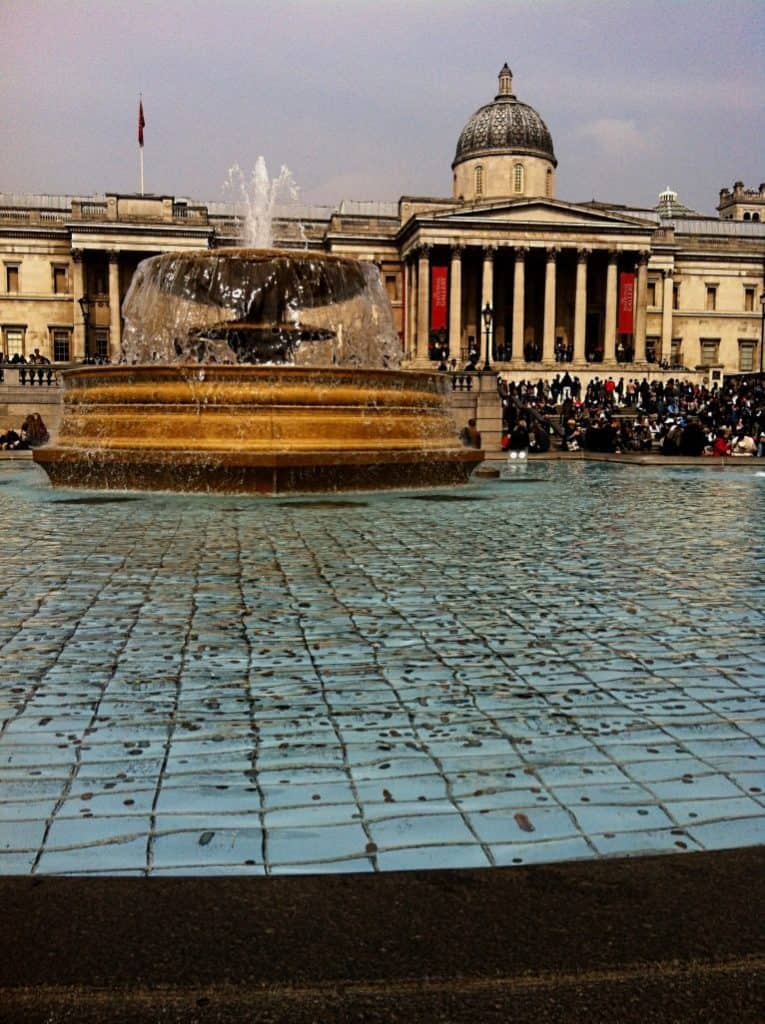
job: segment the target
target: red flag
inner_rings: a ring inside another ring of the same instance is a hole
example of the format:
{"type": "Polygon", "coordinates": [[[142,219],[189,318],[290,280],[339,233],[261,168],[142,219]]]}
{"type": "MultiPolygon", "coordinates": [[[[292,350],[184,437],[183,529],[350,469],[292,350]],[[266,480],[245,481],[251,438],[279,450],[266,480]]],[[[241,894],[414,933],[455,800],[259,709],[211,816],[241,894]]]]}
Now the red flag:
{"type": "Polygon", "coordinates": [[[138,126],[138,142],[140,147],[143,147],[144,141],[143,130],[145,126],[145,121],[142,100],[141,98],[139,101],[138,126]]]}

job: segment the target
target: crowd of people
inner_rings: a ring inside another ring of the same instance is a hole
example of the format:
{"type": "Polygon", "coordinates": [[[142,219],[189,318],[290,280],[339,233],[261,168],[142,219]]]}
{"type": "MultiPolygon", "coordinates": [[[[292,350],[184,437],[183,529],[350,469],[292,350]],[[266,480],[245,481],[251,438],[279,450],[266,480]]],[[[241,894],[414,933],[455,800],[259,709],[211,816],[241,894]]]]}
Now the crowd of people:
{"type": "Polygon", "coordinates": [[[660,452],[666,455],[700,456],[705,455],[765,457],[765,382],[755,377],[727,378],[721,386],[700,384],[672,378],[665,380],[594,378],[584,388],[579,378],[565,373],[550,380],[507,382],[498,377],[498,386],[503,406],[503,449],[511,451],[525,449],[531,452],[544,452],[553,444],[565,451],[583,450],[615,453],[660,452]]]}
{"type": "Polygon", "coordinates": [[[0,435],[0,450],[24,450],[39,446],[49,440],[49,433],[42,418],[39,413],[30,413],[25,418],[18,431],[11,427],[5,429],[0,435]]]}

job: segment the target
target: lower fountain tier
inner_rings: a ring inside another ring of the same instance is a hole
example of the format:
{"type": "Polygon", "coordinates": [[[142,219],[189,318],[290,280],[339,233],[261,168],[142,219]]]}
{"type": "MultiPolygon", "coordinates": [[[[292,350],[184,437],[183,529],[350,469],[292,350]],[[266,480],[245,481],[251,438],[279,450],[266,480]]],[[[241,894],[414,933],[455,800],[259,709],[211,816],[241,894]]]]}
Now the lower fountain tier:
{"type": "Polygon", "coordinates": [[[189,366],[88,367],[65,373],[64,417],[57,445],[36,450],[34,456],[56,486],[120,489],[278,493],[435,486],[465,482],[484,453],[455,445],[456,430],[448,405],[444,376],[401,371],[215,365],[189,366]]]}

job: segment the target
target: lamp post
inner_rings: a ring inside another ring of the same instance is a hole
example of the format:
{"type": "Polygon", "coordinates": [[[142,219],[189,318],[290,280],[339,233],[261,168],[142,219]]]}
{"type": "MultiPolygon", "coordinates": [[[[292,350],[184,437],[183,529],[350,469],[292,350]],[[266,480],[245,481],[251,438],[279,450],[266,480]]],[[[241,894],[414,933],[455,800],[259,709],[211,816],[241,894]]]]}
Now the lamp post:
{"type": "Polygon", "coordinates": [[[440,362],[438,369],[441,372],[446,372],[448,368],[446,360],[448,353],[446,341],[447,337],[447,332],[445,327],[442,327],[438,333],[438,339],[440,362]]]}
{"type": "Polygon", "coordinates": [[[764,290],[760,300],[762,313],[761,322],[761,333],[759,355],[759,376],[762,377],[763,373],[763,351],[765,347],[765,292],[764,290]]]}
{"type": "Polygon", "coordinates": [[[78,301],[81,309],[84,331],[84,344],[85,350],[84,357],[87,361],[88,349],[88,333],[90,309],[91,302],[86,296],[82,296],[78,301]]]}
{"type": "Polygon", "coordinates": [[[482,314],[486,336],[486,360],[483,368],[483,372],[491,372],[490,353],[491,355],[491,339],[492,325],[494,313],[488,301],[482,311],[482,314]]]}

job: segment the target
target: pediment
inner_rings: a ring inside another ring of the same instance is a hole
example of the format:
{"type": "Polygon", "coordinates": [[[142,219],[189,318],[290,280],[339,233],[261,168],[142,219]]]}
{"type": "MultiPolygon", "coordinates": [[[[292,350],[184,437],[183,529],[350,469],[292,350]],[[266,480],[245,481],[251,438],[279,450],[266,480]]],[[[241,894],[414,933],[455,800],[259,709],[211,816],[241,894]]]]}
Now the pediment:
{"type": "Polygon", "coordinates": [[[513,224],[564,225],[585,227],[591,229],[601,226],[613,229],[621,225],[632,228],[643,226],[651,230],[656,226],[649,221],[639,220],[633,217],[623,216],[608,210],[544,199],[532,199],[490,203],[455,209],[435,217],[441,225],[470,223],[513,224]]]}

